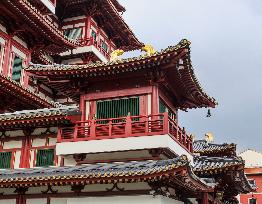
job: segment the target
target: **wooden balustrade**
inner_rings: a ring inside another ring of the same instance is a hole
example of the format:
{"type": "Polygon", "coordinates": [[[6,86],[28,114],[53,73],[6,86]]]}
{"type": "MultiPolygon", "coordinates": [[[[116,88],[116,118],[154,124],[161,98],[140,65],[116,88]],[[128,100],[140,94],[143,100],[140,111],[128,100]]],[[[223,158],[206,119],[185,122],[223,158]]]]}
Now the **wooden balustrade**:
{"type": "Polygon", "coordinates": [[[124,138],[129,137],[150,136],[168,134],[183,147],[192,153],[192,139],[186,134],[185,130],[178,126],[177,122],[168,117],[168,113],[164,113],[162,114],[151,115],[145,116],[130,116],[118,118],[101,119],[84,121],[80,121],[73,127],[60,128],[58,134],[58,142],[73,142],[95,140],[105,139],[124,138]]]}
{"type": "Polygon", "coordinates": [[[100,43],[94,40],[93,37],[88,37],[90,38],[81,38],[77,40],[79,42],[77,43],[81,45],[80,46],[84,47],[85,46],[90,46],[92,45],[98,49],[100,53],[108,59],[110,58],[110,54],[104,50],[103,49],[100,44],[100,43]]]}

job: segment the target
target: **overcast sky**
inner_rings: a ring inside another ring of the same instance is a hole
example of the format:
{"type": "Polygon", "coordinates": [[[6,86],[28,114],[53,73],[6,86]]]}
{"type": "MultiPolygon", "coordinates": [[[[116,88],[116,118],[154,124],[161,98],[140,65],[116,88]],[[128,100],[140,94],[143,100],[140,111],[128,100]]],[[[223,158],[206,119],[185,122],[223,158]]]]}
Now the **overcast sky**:
{"type": "Polygon", "coordinates": [[[137,36],[142,42],[152,44],[157,49],[165,48],[170,45],[176,45],[181,39],[186,38],[192,42],[191,47],[192,59],[196,74],[205,91],[210,95],[217,99],[219,106],[215,109],[211,110],[212,118],[206,118],[207,109],[191,110],[186,113],[180,112],[180,126],[185,126],[188,132],[196,135],[198,139],[203,138],[206,132],[212,132],[215,136],[215,141],[219,143],[228,142],[233,142],[238,144],[238,150],[241,151],[248,148],[255,149],[262,151],[262,0],[118,0],[125,6],[127,10],[124,17],[137,36]]]}

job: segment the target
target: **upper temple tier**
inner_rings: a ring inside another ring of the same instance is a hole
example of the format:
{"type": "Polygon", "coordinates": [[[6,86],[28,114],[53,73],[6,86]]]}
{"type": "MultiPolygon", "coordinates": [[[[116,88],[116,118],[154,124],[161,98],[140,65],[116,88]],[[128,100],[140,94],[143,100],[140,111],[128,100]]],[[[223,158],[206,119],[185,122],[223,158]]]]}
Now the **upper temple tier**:
{"type": "MultiPolygon", "coordinates": [[[[30,65],[26,70],[40,86],[46,86],[53,90],[57,91],[57,95],[63,96],[68,101],[84,103],[84,101],[92,96],[92,100],[101,99],[101,95],[113,97],[123,97],[141,95],[156,94],[152,97],[160,98],[165,101],[166,105],[175,109],[182,109],[208,107],[215,107],[217,103],[214,98],[210,97],[204,92],[195,75],[192,66],[190,56],[190,42],[184,39],[175,46],[171,46],[161,51],[132,58],[124,59],[118,59],[105,63],[95,63],[79,65],[65,65],[61,64],[43,65],[30,65]]],[[[146,106],[156,105],[153,103],[146,106]]]]}

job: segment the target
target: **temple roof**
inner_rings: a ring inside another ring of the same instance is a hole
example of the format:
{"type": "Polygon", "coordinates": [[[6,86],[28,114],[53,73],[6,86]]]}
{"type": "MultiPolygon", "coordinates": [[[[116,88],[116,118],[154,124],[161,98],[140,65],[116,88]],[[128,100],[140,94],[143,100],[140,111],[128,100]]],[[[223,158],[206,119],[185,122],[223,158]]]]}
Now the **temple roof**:
{"type": "Polygon", "coordinates": [[[17,111],[12,113],[8,113],[0,114],[0,128],[5,130],[9,130],[18,129],[22,127],[29,127],[27,126],[33,127],[51,125],[55,125],[69,123],[70,117],[66,117],[69,116],[79,115],[79,110],[77,106],[60,106],[62,107],[54,108],[46,108],[42,109],[30,110],[17,111]]]}
{"type": "Polygon", "coordinates": [[[204,156],[236,156],[236,144],[226,144],[228,143],[220,144],[216,144],[210,143],[205,140],[195,140],[193,144],[193,152],[204,156]]]}
{"type": "Polygon", "coordinates": [[[247,177],[245,176],[244,169],[245,163],[241,157],[234,157],[230,158],[226,157],[218,157],[198,156],[194,156],[194,166],[193,170],[196,175],[202,178],[214,178],[218,186],[217,189],[222,188],[226,196],[238,195],[240,193],[246,193],[251,192],[256,190],[252,186],[248,181],[247,177]]]}
{"type": "Polygon", "coordinates": [[[217,103],[214,98],[210,97],[205,93],[197,79],[191,64],[190,53],[190,42],[186,40],[182,40],[178,45],[168,47],[168,48],[154,54],[152,56],[144,55],[137,57],[125,59],[120,59],[116,61],[105,63],[100,62],[82,65],[64,65],[60,64],[48,65],[31,65],[25,70],[35,75],[35,77],[52,87],[52,88],[60,90],[61,92],[66,90],[72,98],[77,101],[79,100],[79,94],[71,87],[72,92],[69,87],[70,83],[66,82],[61,86],[61,83],[56,82],[60,80],[67,80],[72,81],[79,78],[92,79],[104,76],[122,75],[126,73],[138,73],[144,70],[154,70],[162,69],[160,70],[170,71],[170,74],[167,74],[168,79],[177,89],[177,91],[180,91],[181,99],[179,103],[178,108],[184,109],[188,108],[207,107],[214,107],[217,103]],[[52,80],[56,81],[52,84],[52,80]],[[60,88],[63,87],[65,90],[60,88]]]}
{"type": "Polygon", "coordinates": [[[236,169],[244,166],[244,160],[243,162],[242,158],[236,157],[230,158],[220,157],[216,157],[198,156],[194,156],[194,172],[198,174],[209,174],[211,175],[216,173],[220,173],[224,171],[225,170],[232,169],[236,169]]]}
{"type": "Polygon", "coordinates": [[[93,17],[99,25],[107,34],[109,38],[113,40],[117,47],[124,50],[133,50],[141,48],[144,45],[138,39],[130,28],[125,21],[119,12],[124,12],[125,8],[116,0],[88,0],[90,1],[84,0],[63,0],[58,2],[60,5],[58,6],[60,15],[58,13],[58,18],[68,18],[75,17],[77,13],[77,15],[89,15],[93,17]]]}
{"type": "Polygon", "coordinates": [[[86,165],[70,167],[43,168],[8,170],[0,170],[0,187],[19,187],[42,186],[47,184],[58,185],[75,185],[80,184],[84,185],[88,184],[107,183],[113,183],[117,182],[121,183],[152,182],[167,183],[171,186],[180,187],[188,191],[192,191],[196,193],[200,192],[204,190],[207,191],[212,189],[199,180],[192,172],[187,159],[185,155],[178,158],[167,160],[120,163],[100,164],[86,165]],[[182,178],[186,182],[180,182],[182,178]]]}
{"type": "MultiPolygon", "coordinates": [[[[27,41],[31,46],[35,46],[30,42],[34,42],[35,38],[33,38],[32,33],[38,37],[42,36],[46,39],[42,43],[42,48],[39,47],[40,49],[48,52],[54,54],[62,52],[75,48],[77,44],[76,42],[65,37],[62,30],[53,22],[49,20],[47,16],[43,14],[36,8],[27,0],[15,0],[17,1],[9,0],[1,1],[0,5],[1,5],[3,15],[5,14],[6,19],[10,19],[3,23],[7,26],[9,30],[14,30],[15,34],[18,29],[17,35],[21,34],[28,37],[27,41]],[[12,23],[12,21],[21,22],[25,21],[27,23],[23,23],[21,28],[17,27],[13,27],[12,28],[13,24],[18,24],[15,26],[21,26],[17,23],[12,23]],[[31,33],[31,35],[27,35],[27,33],[31,33]],[[24,32],[20,32],[21,29],[24,32]]],[[[41,43],[39,38],[37,44],[41,43]]]]}
{"type": "Polygon", "coordinates": [[[0,74],[0,111],[3,110],[9,110],[7,111],[18,110],[40,108],[51,108],[56,106],[56,103],[47,100],[47,99],[43,98],[29,90],[29,89],[22,87],[21,84],[14,81],[0,74]]]}

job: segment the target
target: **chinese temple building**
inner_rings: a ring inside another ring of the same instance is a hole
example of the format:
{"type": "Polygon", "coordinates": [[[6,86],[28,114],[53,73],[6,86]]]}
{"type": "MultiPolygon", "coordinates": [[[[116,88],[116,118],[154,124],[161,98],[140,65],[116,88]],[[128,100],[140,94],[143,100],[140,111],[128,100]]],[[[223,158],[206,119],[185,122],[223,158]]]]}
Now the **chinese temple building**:
{"type": "Polygon", "coordinates": [[[237,204],[236,196],[241,193],[248,193],[254,191],[244,173],[245,162],[236,155],[236,144],[214,144],[207,140],[194,140],[192,136],[179,126],[178,112],[199,108],[214,108],[218,103],[203,90],[194,72],[191,61],[190,42],[184,39],[177,44],[157,52],[154,48],[139,41],[120,15],[126,10],[117,0],[0,0],[0,179],[0,204],[71,204],[86,203],[99,204],[106,203],[111,204],[120,203],[133,204],[138,203],[149,204],[237,204]],[[141,49],[141,55],[137,57],[122,59],[121,55],[125,52],[141,49]]]}
{"type": "Polygon", "coordinates": [[[239,199],[241,204],[258,204],[262,202],[262,152],[260,152],[253,150],[249,149],[239,154],[239,156],[241,156],[245,162],[245,173],[247,177],[249,182],[256,190],[255,192],[251,192],[247,194],[240,194],[239,199]]]}

